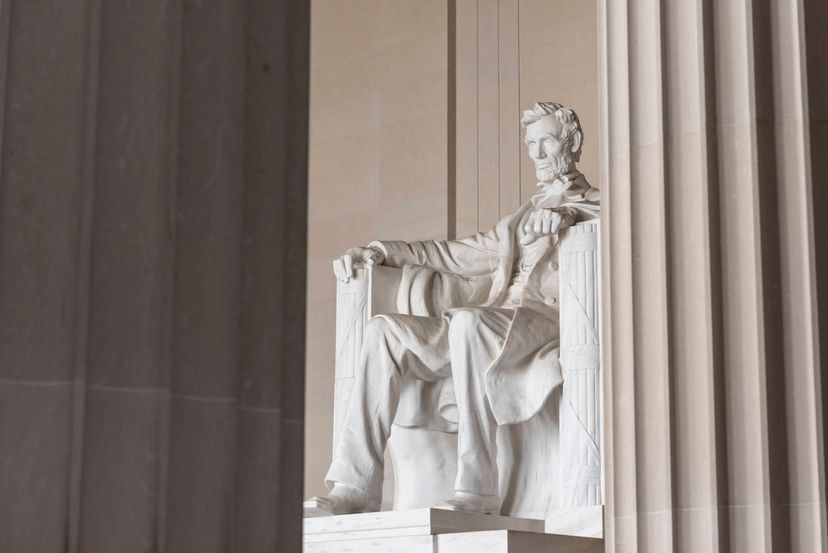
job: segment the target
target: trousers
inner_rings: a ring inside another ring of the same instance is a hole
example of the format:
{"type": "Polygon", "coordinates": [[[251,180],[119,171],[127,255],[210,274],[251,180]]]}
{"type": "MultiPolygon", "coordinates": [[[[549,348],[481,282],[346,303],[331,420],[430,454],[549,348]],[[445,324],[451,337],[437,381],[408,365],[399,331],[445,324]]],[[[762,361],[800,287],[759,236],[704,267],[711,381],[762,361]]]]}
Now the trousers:
{"type": "Polygon", "coordinates": [[[408,315],[377,315],[366,324],[362,350],[357,367],[356,378],[340,439],[325,481],[329,487],[338,482],[349,484],[358,488],[376,501],[381,501],[384,453],[400,400],[400,389],[403,379],[410,376],[430,382],[452,377],[457,406],[458,428],[458,469],[454,490],[486,495],[498,495],[498,476],[496,460],[496,424],[486,394],[485,373],[502,348],[514,314],[510,309],[478,307],[450,310],[441,317],[428,317],[408,315]]]}

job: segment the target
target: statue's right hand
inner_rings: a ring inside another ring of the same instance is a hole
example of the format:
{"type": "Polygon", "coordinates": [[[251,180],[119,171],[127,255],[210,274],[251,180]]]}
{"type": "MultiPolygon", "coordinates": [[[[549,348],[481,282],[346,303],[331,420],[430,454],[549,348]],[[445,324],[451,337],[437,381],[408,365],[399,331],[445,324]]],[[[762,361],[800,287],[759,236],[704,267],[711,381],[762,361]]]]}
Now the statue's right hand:
{"type": "Polygon", "coordinates": [[[350,249],[342,256],[333,261],[334,274],[339,281],[346,283],[354,276],[354,268],[366,265],[380,265],[384,260],[384,255],[382,251],[376,248],[370,247],[355,247],[350,249]]]}

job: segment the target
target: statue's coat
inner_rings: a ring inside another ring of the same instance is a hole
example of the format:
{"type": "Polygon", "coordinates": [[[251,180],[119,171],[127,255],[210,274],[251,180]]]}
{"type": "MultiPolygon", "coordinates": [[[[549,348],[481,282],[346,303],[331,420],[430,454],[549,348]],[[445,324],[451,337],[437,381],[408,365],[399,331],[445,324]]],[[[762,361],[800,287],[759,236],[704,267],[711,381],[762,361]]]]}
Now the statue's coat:
{"type": "MultiPolygon", "coordinates": [[[[386,265],[400,267],[405,270],[397,301],[401,312],[415,315],[452,317],[453,308],[474,306],[514,308],[514,314],[508,333],[499,355],[486,370],[486,392],[497,424],[516,424],[527,420],[540,410],[548,396],[563,380],[559,357],[559,283],[557,259],[557,235],[539,238],[546,247],[544,252],[531,269],[518,305],[504,305],[515,261],[520,257],[525,226],[536,210],[543,208],[570,211],[578,222],[598,216],[598,190],[589,186],[582,174],[578,173],[566,181],[568,186],[562,194],[544,190],[498,222],[493,229],[461,240],[411,242],[382,241],[370,244],[384,251],[386,265]]],[[[433,383],[411,380],[405,383],[395,423],[405,426],[422,426],[445,431],[456,430],[456,420],[451,420],[453,397],[449,379],[433,383]]]]}

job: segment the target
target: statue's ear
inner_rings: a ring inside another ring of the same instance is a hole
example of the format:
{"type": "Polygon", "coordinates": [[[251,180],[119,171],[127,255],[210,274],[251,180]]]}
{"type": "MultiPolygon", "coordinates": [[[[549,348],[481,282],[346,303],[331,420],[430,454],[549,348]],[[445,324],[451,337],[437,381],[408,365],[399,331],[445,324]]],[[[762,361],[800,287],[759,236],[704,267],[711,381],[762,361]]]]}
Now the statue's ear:
{"type": "Polygon", "coordinates": [[[571,143],[570,150],[573,155],[577,158],[582,144],[582,133],[576,130],[571,136],[570,143],[571,143]]]}

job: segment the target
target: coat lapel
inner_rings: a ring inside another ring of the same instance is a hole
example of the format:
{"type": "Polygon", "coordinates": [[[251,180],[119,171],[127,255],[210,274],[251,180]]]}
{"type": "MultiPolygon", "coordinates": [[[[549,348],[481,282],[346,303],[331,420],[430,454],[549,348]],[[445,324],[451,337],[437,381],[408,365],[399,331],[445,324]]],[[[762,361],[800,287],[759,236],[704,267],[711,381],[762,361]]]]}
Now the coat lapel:
{"type": "Polygon", "coordinates": [[[503,219],[498,225],[499,227],[503,224],[498,233],[498,264],[494,276],[490,293],[485,305],[494,305],[499,303],[508,286],[510,277],[513,267],[518,238],[517,233],[518,226],[524,218],[527,212],[535,208],[530,201],[525,203],[510,216],[503,219]]]}

